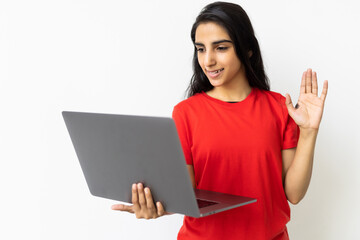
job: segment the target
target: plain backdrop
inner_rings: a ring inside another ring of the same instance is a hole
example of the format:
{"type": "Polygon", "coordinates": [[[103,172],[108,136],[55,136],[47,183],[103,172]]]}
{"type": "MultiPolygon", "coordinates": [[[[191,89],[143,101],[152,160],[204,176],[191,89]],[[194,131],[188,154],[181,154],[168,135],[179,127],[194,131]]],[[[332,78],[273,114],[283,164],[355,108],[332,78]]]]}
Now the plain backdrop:
{"type": "MultiPolygon", "coordinates": [[[[9,0],[0,2],[0,239],[175,239],[182,222],[183,215],[173,215],[154,220],[138,220],[132,215],[109,210],[114,201],[93,197],[89,192],[60,112],[65,110],[157,116],[170,116],[174,105],[184,99],[184,93],[192,74],[191,64],[193,47],[190,37],[190,29],[198,13],[209,1],[151,1],[67,0],[59,1],[39,0],[27,1],[9,0]]],[[[310,67],[317,71],[321,87],[324,80],[329,80],[329,91],[317,143],[312,181],[306,197],[297,206],[292,206],[292,219],[288,225],[290,235],[293,240],[312,239],[360,239],[360,189],[359,90],[360,62],[359,5],[357,1],[344,1],[314,0],[292,1],[287,0],[261,1],[237,1],[247,12],[251,19],[261,47],[272,90],[283,94],[290,93],[295,103],[298,97],[301,73],[310,67]]]]}

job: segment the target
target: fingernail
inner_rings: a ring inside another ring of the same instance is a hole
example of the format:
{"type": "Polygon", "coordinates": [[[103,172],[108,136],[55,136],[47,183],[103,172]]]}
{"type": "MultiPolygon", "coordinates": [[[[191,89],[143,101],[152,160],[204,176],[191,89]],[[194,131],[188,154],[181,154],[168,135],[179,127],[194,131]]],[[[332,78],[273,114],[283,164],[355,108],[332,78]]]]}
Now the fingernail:
{"type": "Polygon", "coordinates": [[[132,189],[136,190],[136,185],[135,182],[132,186],[132,189]]]}
{"type": "Polygon", "coordinates": [[[136,186],[141,189],[142,188],[142,184],[140,183],[136,186]]]}
{"type": "Polygon", "coordinates": [[[149,189],[147,188],[145,188],[145,193],[148,194],[149,193],[149,189]]]}

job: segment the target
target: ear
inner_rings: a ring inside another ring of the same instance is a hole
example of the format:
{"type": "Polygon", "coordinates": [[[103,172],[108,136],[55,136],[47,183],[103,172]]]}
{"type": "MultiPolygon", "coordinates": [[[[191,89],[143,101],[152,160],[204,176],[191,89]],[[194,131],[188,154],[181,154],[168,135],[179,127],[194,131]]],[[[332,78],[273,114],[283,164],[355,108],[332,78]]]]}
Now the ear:
{"type": "Polygon", "coordinates": [[[250,50],[249,52],[248,50],[248,54],[249,58],[251,58],[253,54],[254,53],[250,50]]]}

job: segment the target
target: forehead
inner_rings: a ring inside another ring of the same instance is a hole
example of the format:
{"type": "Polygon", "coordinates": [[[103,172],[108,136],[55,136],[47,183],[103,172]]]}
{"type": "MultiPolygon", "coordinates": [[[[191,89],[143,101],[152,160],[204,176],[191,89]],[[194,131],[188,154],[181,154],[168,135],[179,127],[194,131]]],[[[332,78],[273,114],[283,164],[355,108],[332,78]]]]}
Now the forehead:
{"type": "Polygon", "coordinates": [[[226,30],[221,26],[213,22],[207,22],[205,23],[201,23],[197,28],[195,34],[195,42],[208,43],[210,43],[218,40],[221,39],[231,40],[226,30]]]}

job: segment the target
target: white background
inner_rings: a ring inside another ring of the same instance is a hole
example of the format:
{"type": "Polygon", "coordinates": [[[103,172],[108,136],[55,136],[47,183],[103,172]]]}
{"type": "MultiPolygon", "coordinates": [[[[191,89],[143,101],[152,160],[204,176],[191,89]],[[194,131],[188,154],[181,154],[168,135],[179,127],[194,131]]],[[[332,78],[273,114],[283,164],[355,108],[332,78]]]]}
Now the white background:
{"type": "MultiPolygon", "coordinates": [[[[162,116],[171,116],[173,106],[184,98],[184,92],[192,75],[191,64],[193,48],[190,38],[191,26],[199,12],[209,1],[87,1],[71,0],[57,1],[10,1],[0,1],[0,227],[0,239],[175,239],[182,222],[182,215],[173,215],[150,221],[138,220],[132,215],[111,211],[110,206],[116,202],[91,196],[88,190],[60,112],[65,110],[162,116]]],[[[272,90],[284,94],[289,91],[295,103],[298,96],[301,73],[309,67],[317,71],[321,86],[325,79],[329,79],[329,91],[322,123],[318,137],[312,182],[305,198],[300,204],[292,207],[292,219],[288,226],[291,239],[297,240],[308,239],[360,239],[360,192],[359,88],[360,64],[359,4],[355,1],[306,0],[302,1],[253,1],[239,2],[250,16],[261,46],[267,72],[271,81],[272,90]]]]}

